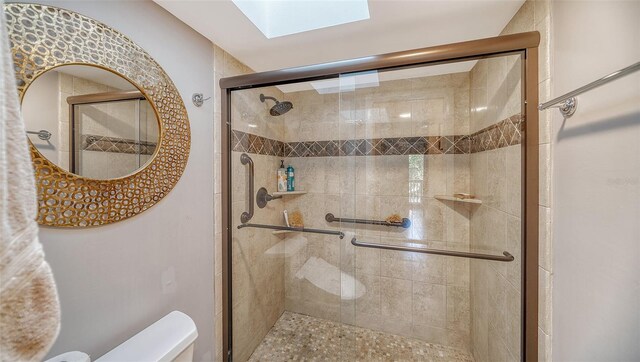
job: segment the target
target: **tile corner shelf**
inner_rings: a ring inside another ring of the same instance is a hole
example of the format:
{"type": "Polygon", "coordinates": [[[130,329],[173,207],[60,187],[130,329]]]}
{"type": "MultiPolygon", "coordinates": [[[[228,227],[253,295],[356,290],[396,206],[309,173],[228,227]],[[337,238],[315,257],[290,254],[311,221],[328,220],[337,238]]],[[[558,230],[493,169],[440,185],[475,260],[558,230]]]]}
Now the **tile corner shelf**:
{"type": "Polygon", "coordinates": [[[434,198],[440,200],[452,201],[465,203],[472,204],[482,204],[482,201],[478,199],[473,198],[469,199],[465,199],[459,198],[453,196],[445,195],[435,195],[434,198]]]}
{"type": "Polygon", "coordinates": [[[271,195],[274,196],[281,196],[296,195],[300,195],[305,194],[308,192],[306,191],[289,191],[285,192],[275,192],[271,195]]]}

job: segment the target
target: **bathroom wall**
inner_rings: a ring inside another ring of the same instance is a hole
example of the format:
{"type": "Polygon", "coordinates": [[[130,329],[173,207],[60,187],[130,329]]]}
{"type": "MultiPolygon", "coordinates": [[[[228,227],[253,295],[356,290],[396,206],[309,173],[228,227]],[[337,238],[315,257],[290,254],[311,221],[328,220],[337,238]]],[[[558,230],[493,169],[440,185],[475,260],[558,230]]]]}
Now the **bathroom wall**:
{"type": "Polygon", "coordinates": [[[208,101],[200,109],[191,104],[191,95],[197,91],[211,96],[214,91],[213,53],[210,42],[151,1],[122,2],[110,1],[44,1],[39,2],[73,10],[103,22],[124,33],[141,46],[163,67],[178,89],[188,112],[191,126],[191,151],[186,169],[176,187],[156,206],[133,218],[115,224],[85,229],[65,229],[41,228],[40,237],[57,283],[62,309],[61,332],[49,356],[72,350],[82,350],[97,358],[173,310],[183,311],[194,319],[199,335],[195,345],[195,361],[211,361],[214,357],[214,240],[213,129],[213,102],[208,101]]]}
{"type": "Polygon", "coordinates": [[[285,115],[286,162],[296,169],[297,190],[308,191],[303,195],[286,197],[284,206],[290,212],[298,210],[302,213],[307,227],[351,231],[344,239],[332,235],[288,234],[286,238],[294,249],[286,257],[286,310],[465,349],[469,347],[469,262],[465,259],[353,247],[350,243],[352,235],[363,241],[467,250],[469,238],[469,207],[452,202],[437,200],[434,196],[469,191],[469,154],[448,150],[440,136],[467,135],[469,128],[469,74],[465,72],[401,80],[381,81],[379,86],[338,94],[320,94],[314,90],[285,93],[285,98],[293,102],[295,108],[285,115]],[[325,213],[332,213],[337,217],[383,220],[394,213],[409,219],[413,225],[409,229],[330,223],[325,220],[325,213]],[[329,140],[339,146],[339,140],[355,140],[366,139],[379,148],[367,154],[349,152],[343,143],[341,156],[332,153],[329,146],[318,152],[316,145],[325,145],[329,140]],[[423,144],[413,140],[412,136],[428,136],[423,144]],[[376,144],[380,138],[390,142],[392,148],[376,144]],[[356,282],[349,285],[345,276],[355,277],[356,282]],[[422,151],[410,151],[411,147],[423,147],[422,151]],[[433,142],[429,152],[427,142],[433,142]]]}
{"type": "Polygon", "coordinates": [[[58,163],[61,146],[67,140],[58,131],[58,118],[49,116],[51,113],[58,114],[58,99],[50,96],[57,93],[59,88],[58,72],[46,72],[37,79],[38,86],[30,88],[28,92],[24,96],[22,100],[23,104],[29,104],[34,106],[25,107],[22,111],[23,113],[23,119],[28,120],[26,123],[26,130],[31,131],[47,130],[52,133],[51,139],[48,141],[40,140],[37,135],[28,135],[30,140],[40,151],[45,157],[55,163],[58,163]]]}
{"type": "MultiPolygon", "coordinates": [[[[232,173],[231,191],[233,196],[232,215],[233,294],[232,309],[234,361],[246,361],[283,312],[285,307],[284,266],[284,246],[282,238],[273,234],[273,230],[248,228],[236,229],[241,224],[239,215],[248,210],[248,165],[241,164],[240,157],[244,152],[253,159],[255,172],[254,185],[254,195],[260,187],[266,187],[270,193],[275,191],[275,170],[279,167],[282,157],[277,156],[270,145],[265,140],[279,141],[283,135],[282,118],[271,116],[268,111],[275,103],[268,99],[266,103],[260,102],[260,93],[282,100],[282,92],[272,87],[233,92],[231,107],[234,150],[231,155],[232,173]]],[[[265,208],[259,208],[254,201],[255,211],[250,223],[278,225],[283,225],[283,200],[277,199],[268,203],[265,208]]],[[[226,54],[226,63],[232,63],[245,74],[251,71],[226,54]]]]}
{"type": "MultiPolygon", "coordinates": [[[[519,317],[519,297],[516,292],[520,290],[521,286],[515,272],[521,266],[519,258],[520,222],[519,204],[520,162],[518,145],[477,153],[471,157],[471,186],[474,193],[485,194],[489,202],[484,204],[471,219],[471,244],[478,247],[504,247],[517,258],[507,266],[473,262],[471,269],[471,294],[472,346],[476,360],[495,360],[499,358],[517,359],[520,351],[518,329],[514,323],[519,317]],[[487,240],[482,231],[485,227],[498,228],[502,231],[498,239],[487,240]]],[[[519,63],[514,59],[497,58],[478,62],[471,72],[471,131],[500,121],[511,115],[519,113],[520,85],[519,63]]],[[[539,119],[540,165],[540,176],[539,211],[540,215],[539,304],[539,360],[551,361],[551,244],[550,222],[551,204],[550,192],[551,162],[549,155],[551,150],[548,114],[542,112],[539,119]]],[[[541,100],[548,99],[551,85],[550,68],[551,61],[550,44],[550,30],[551,18],[548,0],[526,1],[501,33],[502,35],[528,31],[539,31],[541,36],[539,51],[539,96],[541,100]]]]}
{"type": "MultiPolygon", "coordinates": [[[[578,109],[572,117],[564,119],[555,108],[545,111],[553,120],[552,134],[554,167],[553,262],[553,357],[559,361],[640,361],[640,222],[640,89],[640,73],[636,72],[578,96],[578,109]]],[[[552,97],[557,97],[640,60],[640,1],[578,2],[555,1],[553,5],[553,48],[554,60],[552,97]]]]}

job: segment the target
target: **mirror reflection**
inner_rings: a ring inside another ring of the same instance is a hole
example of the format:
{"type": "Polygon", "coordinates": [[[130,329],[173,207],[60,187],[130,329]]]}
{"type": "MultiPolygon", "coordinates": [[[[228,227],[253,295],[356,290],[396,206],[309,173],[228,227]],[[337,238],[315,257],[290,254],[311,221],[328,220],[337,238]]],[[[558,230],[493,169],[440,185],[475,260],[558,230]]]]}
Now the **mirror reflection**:
{"type": "Polygon", "coordinates": [[[152,158],[159,140],[159,123],[154,110],[150,103],[136,87],[124,78],[110,71],[87,65],[67,65],[52,69],[41,75],[29,86],[22,100],[22,110],[29,139],[42,155],[63,169],[81,176],[96,179],[109,179],[121,177],[131,174],[144,166],[152,158]]]}

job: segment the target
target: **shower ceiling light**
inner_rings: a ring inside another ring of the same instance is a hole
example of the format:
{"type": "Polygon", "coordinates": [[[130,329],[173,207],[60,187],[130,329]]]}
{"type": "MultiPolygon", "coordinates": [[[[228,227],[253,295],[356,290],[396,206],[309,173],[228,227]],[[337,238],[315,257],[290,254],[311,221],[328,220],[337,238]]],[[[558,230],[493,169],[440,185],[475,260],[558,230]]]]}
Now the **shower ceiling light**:
{"type": "Polygon", "coordinates": [[[318,0],[308,1],[290,0],[284,1],[262,0],[231,0],[238,8],[268,39],[282,36],[354,22],[369,19],[369,12],[367,0],[329,1],[322,1],[318,0]]]}
{"type": "Polygon", "coordinates": [[[411,113],[403,113],[399,114],[399,117],[402,118],[411,118],[411,113]]]}

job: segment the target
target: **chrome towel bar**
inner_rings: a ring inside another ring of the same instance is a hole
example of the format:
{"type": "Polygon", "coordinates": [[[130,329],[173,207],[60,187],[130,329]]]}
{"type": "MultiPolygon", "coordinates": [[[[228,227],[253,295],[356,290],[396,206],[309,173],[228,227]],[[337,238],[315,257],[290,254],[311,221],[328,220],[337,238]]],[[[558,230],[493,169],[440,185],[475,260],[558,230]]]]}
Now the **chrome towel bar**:
{"type": "Polygon", "coordinates": [[[26,131],[27,134],[32,134],[37,135],[39,139],[46,141],[50,140],[52,133],[46,130],[41,130],[37,131],[26,131]]]}
{"type": "Polygon", "coordinates": [[[514,256],[504,250],[503,256],[477,253],[443,250],[439,249],[421,248],[407,247],[364,242],[357,241],[355,237],[351,240],[351,244],[358,247],[364,247],[380,249],[421,253],[439,255],[476,259],[491,260],[493,261],[510,262],[514,260],[514,256]]]}
{"type": "Polygon", "coordinates": [[[636,63],[607,75],[599,79],[565,94],[544,103],[540,103],[537,108],[540,110],[545,110],[549,108],[559,108],[559,109],[563,116],[568,117],[572,116],[575,112],[577,108],[577,101],[576,96],[593,89],[625,76],[634,72],[640,70],[640,62],[636,63]]]}
{"type": "Polygon", "coordinates": [[[301,228],[282,226],[275,225],[257,224],[249,224],[243,223],[236,228],[240,229],[248,227],[251,228],[259,228],[276,230],[287,231],[301,232],[310,233],[324,234],[331,235],[336,235],[343,239],[345,235],[342,231],[328,230],[307,228],[301,228]]]}
{"type": "Polygon", "coordinates": [[[240,158],[240,160],[243,165],[249,164],[249,182],[248,189],[249,210],[242,213],[241,216],[241,222],[244,224],[248,222],[252,218],[254,214],[254,163],[252,159],[245,153],[243,153],[240,158]]]}
{"type": "Polygon", "coordinates": [[[337,218],[331,213],[327,213],[325,216],[325,220],[328,222],[339,222],[360,224],[377,225],[390,226],[408,228],[411,226],[411,222],[408,218],[403,218],[401,222],[390,222],[383,220],[373,220],[361,219],[341,218],[337,218]]]}

